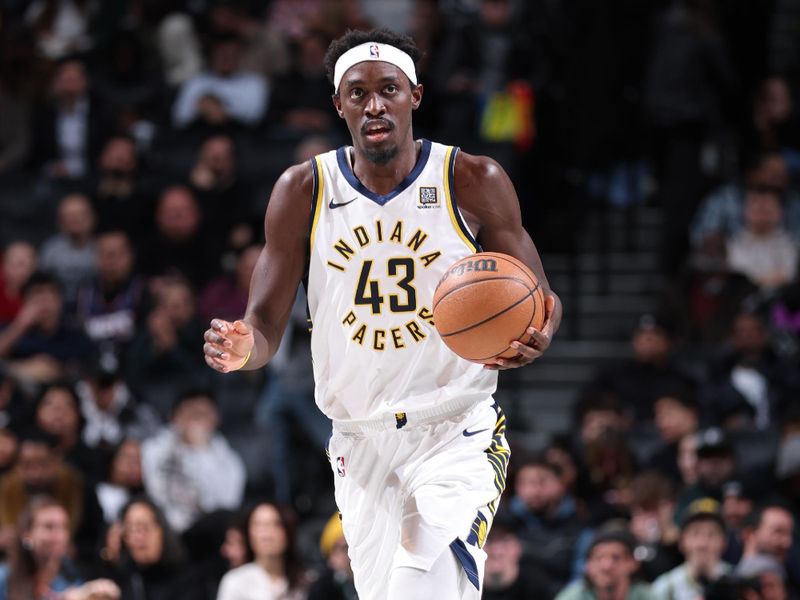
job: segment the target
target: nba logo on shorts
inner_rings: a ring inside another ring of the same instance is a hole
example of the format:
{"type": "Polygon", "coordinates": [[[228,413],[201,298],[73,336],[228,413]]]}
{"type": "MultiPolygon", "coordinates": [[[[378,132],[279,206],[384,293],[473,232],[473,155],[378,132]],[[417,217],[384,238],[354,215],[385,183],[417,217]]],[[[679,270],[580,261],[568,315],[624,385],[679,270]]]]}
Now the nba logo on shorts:
{"type": "Polygon", "coordinates": [[[373,59],[379,58],[379,46],[376,44],[370,44],[369,46],[369,50],[370,58],[375,58],[373,59]]]}
{"type": "Polygon", "coordinates": [[[346,473],[345,468],[344,457],[340,456],[336,458],[336,464],[337,474],[341,477],[345,477],[346,473]]]}

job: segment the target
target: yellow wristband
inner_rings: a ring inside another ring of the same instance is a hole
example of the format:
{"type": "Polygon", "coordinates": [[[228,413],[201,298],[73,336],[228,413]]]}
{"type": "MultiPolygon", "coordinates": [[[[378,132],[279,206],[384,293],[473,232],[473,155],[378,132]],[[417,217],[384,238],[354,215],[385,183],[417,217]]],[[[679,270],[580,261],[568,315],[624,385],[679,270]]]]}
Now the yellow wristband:
{"type": "Polygon", "coordinates": [[[252,353],[252,348],[247,354],[244,359],[241,365],[234,370],[240,370],[246,365],[250,358],[252,353]]]}

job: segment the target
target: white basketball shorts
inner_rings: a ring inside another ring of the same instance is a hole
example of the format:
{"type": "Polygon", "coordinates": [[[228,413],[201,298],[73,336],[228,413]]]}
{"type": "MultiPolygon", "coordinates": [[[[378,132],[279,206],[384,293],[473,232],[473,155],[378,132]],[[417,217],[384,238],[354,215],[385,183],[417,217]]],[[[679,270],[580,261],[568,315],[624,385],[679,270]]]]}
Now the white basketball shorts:
{"type": "Polygon", "coordinates": [[[395,423],[377,430],[373,427],[358,428],[335,422],[328,450],[335,481],[335,498],[340,511],[359,597],[363,600],[382,600],[387,597],[389,576],[393,569],[403,566],[427,571],[444,551],[452,551],[463,568],[463,578],[452,595],[453,600],[480,598],[485,554],[482,549],[505,484],[510,453],[505,437],[505,417],[494,399],[490,398],[456,414],[432,419],[398,412],[395,423]]]}

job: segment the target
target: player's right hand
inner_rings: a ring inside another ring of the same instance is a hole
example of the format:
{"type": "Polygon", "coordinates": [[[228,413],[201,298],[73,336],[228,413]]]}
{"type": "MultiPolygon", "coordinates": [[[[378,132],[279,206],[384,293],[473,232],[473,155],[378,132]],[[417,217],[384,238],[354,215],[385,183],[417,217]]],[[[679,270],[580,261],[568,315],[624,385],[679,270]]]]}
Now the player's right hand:
{"type": "Polygon", "coordinates": [[[242,320],[231,322],[220,319],[211,319],[210,328],[205,332],[204,337],[205,342],[203,347],[206,362],[211,368],[224,373],[239,370],[244,364],[255,346],[255,341],[252,328],[242,320]]]}

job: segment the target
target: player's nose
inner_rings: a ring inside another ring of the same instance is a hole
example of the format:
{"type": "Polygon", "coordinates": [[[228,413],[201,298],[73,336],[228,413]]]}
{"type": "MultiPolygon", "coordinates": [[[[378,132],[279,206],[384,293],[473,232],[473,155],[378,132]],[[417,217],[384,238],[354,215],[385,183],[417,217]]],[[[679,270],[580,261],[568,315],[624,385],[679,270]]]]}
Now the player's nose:
{"type": "Polygon", "coordinates": [[[385,112],[385,106],[381,97],[380,94],[373,93],[369,97],[367,102],[365,105],[365,114],[371,117],[375,117],[383,115],[385,112]]]}

